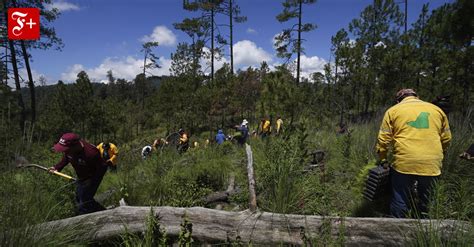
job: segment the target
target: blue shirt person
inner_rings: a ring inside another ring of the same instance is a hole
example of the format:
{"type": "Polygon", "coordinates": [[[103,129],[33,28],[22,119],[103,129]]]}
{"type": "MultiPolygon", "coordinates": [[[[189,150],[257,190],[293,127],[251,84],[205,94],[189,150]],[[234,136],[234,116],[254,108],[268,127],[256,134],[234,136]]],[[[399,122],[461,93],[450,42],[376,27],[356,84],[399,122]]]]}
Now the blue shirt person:
{"type": "Polygon", "coordinates": [[[220,130],[222,129],[218,130],[218,132],[215,137],[216,143],[220,145],[221,144],[223,144],[226,139],[226,137],[222,130],[220,130]]]}

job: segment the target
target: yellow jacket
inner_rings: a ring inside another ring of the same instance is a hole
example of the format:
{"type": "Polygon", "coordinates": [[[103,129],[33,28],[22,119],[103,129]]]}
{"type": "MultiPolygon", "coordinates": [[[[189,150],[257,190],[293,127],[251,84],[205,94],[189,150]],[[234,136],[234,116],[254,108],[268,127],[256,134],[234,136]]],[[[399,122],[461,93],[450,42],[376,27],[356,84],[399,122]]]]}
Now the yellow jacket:
{"type": "Polygon", "coordinates": [[[282,124],[283,126],[283,121],[280,117],[278,120],[277,118],[276,125],[277,125],[276,128],[276,132],[279,133],[281,129],[282,124]]]}
{"type": "MultiPolygon", "coordinates": [[[[118,148],[112,143],[110,143],[109,153],[109,157],[111,157],[105,161],[111,161],[114,166],[118,165],[117,164],[117,162],[118,148]]],[[[99,150],[102,158],[104,158],[104,152],[103,143],[100,143],[97,147],[99,150]]]]}
{"type": "Polygon", "coordinates": [[[265,133],[269,133],[271,130],[271,124],[269,120],[265,120],[262,127],[262,132],[265,133]]]}
{"type": "Polygon", "coordinates": [[[398,172],[405,174],[409,174],[425,176],[437,176],[441,174],[441,170],[443,157],[443,153],[449,145],[451,138],[447,116],[441,109],[434,105],[423,101],[413,96],[408,96],[400,102],[386,111],[380,128],[376,150],[382,160],[386,158],[389,145],[393,145],[393,151],[394,159],[393,168],[398,172]]]}

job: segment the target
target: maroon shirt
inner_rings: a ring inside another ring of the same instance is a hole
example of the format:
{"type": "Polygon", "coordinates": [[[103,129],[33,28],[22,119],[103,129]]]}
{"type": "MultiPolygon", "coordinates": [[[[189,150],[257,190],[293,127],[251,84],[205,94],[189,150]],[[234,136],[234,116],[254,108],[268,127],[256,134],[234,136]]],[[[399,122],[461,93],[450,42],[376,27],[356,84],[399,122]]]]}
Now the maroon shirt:
{"type": "Polygon", "coordinates": [[[83,150],[77,155],[70,155],[65,153],[61,161],[54,166],[57,171],[61,171],[68,163],[71,163],[79,179],[86,179],[92,177],[95,173],[95,172],[99,170],[100,166],[107,166],[101,157],[99,150],[95,146],[88,143],[82,140],[79,141],[83,146],[83,150]]]}

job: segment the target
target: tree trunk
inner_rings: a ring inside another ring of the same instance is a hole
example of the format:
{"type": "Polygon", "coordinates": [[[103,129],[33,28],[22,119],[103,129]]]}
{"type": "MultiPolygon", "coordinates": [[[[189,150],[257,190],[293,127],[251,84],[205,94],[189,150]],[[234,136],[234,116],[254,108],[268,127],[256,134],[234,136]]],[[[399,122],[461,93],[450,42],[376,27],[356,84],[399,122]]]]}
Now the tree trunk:
{"type": "MultiPolygon", "coordinates": [[[[5,60],[4,64],[5,68],[5,78],[4,85],[8,85],[8,46],[9,45],[5,44],[5,60]]],[[[3,79],[2,77],[2,81],[3,83],[3,79]]]]}
{"type": "Polygon", "coordinates": [[[146,74],[146,64],[147,56],[147,52],[145,51],[144,61],[143,70],[143,74],[146,75],[145,72],[146,74]]]}
{"type": "Polygon", "coordinates": [[[14,76],[16,91],[17,96],[18,104],[21,110],[20,117],[20,128],[23,133],[25,120],[26,118],[26,114],[24,102],[22,97],[21,88],[18,69],[17,65],[16,54],[15,48],[12,40],[7,41],[9,44],[11,56],[11,60],[14,76]]]}
{"type": "MultiPolygon", "coordinates": [[[[21,92],[21,88],[18,69],[17,65],[16,54],[14,44],[12,40],[8,40],[8,45],[10,50],[12,67],[13,68],[15,84],[17,96],[18,104],[21,110],[20,119],[20,128],[23,133],[26,116],[25,108],[21,92]]],[[[7,11],[4,11],[4,14],[5,20],[9,20],[8,19],[7,11]]],[[[7,6],[7,1],[3,0],[3,5],[6,10],[7,6]]]]}
{"type": "Polygon", "coordinates": [[[247,171],[248,175],[249,193],[249,208],[251,212],[255,212],[257,208],[257,202],[255,188],[255,182],[253,166],[253,158],[252,151],[250,145],[246,144],[245,144],[247,156],[247,171]]]}
{"type": "Polygon", "coordinates": [[[298,31],[297,50],[297,70],[296,81],[298,85],[300,81],[300,64],[301,46],[301,41],[302,23],[302,0],[299,0],[299,6],[298,25],[298,31]]]}
{"type": "Polygon", "coordinates": [[[197,53],[197,49],[195,39],[193,35],[192,39],[192,43],[193,57],[193,68],[192,66],[193,79],[195,79],[196,81],[197,75],[197,68],[198,62],[197,53]]]}
{"type": "Polygon", "coordinates": [[[235,73],[234,72],[233,51],[233,4],[232,6],[233,0],[229,0],[229,8],[230,26],[230,61],[231,59],[230,64],[231,74],[235,73]]]}
{"type": "Polygon", "coordinates": [[[437,63],[435,62],[433,63],[432,64],[432,68],[431,66],[432,74],[432,75],[430,87],[430,92],[432,95],[430,96],[436,96],[436,94],[434,92],[435,83],[437,75],[436,71],[437,65],[437,63]]]}
{"type": "Polygon", "coordinates": [[[365,96],[364,100],[365,100],[364,105],[364,109],[363,113],[365,114],[369,112],[368,111],[370,103],[370,90],[368,86],[367,87],[365,90],[365,96]]]}
{"type": "Polygon", "coordinates": [[[359,80],[356,85],[357,89],[356,89],[357,105],[357,114],[360,114],[360,110],[361,100],[360,86],[361,82],[359,80]]]}
{"type": "MultiPolygon", "coordinates": [[[[26,46],[24,40],[20,40],[20,44],[25,63],[26,71],[27,69],[28,82],[28,86],[30,91],[31,103],[31,121],[32,125],[35,121],[36,117],[36,100],[35,89],[30,66],[28,52],[27,54],[26,46]]],[[[16,0],[12,0],[13,5],[16,9],[17,5],[17,4],[16,0]]],[[[5,6],[6,8],[6,4],[5,2],[5,6]]]]}
{"type": "MultiPolygon", "coordinates": [[[[470,85],[471,81],[469,79],[469,77],[473,75],[471,75],[472,62],[468,54],[464,55],[466,59],[464,61],[465,66],[464,71],[465,72],[462,80],[463,82],[463,97],[462,112],[463,116],[467,116],[468,114],[468,110],[470,103],[470,85]]],[[[466,53],[468,53],[467,51],[466,49],[466,53]]]]}
{"type": "Polygon", "coordinates": [[[408,9],[407,4],[408,6],[408,2],[409,1],[405,0],[405,9],[404,24],[404,34],[407,34],[407,21],[408,13],[408,9]]]}
{"type": "Polygon", "coordinates": [[[211,81],[213,84],[214,80],[214,4],[211,9],[211,81]]]}
{"type": "MultiPolygon", "coordinates": [[[[418,63],[421,64],[422,64],[424,55],[423,51],[424,41],[424,23],[425,13],[423,10],[422,15],[422,25],[420,33],[420,38],[418,42],[419,47],[418,48],[420,51],[420,55],[418,63]]],[[[418,68],[417,73],[416,90],[420,90],[421,78],[421,68],[418,68]]]]}
{"type": "Polygon", "coordinates": [[[386,218],[351,218],[328,217],[309,215],[287,215],[260,211],[254,212],[249,211],[229,212],[198,207],[188,208],[160,207],[140,207],[123,206],[110,210],[103,211],[45,223],[36,226],[35,237],[40,239],[46,235],[52,235],[64,233],[69,230],[73,231],[78,240],[87,240],[98,241],[110,239],[126,233],[139,234],[145,231],[147,218],[152,210],[160,225],[166,232],[167,237],[176,238],[180,232],[180,225],[185,219],[192,224],[192,238],[199,243],[221,243],[240,240],[245,243],[275,245],[291,245],[324,246],[336,243],[341,246],[405,246],[416,239],[416,234],[438,233],[447,239],[455,233],[466,233],[470,227],[470,223],[451,220],[421,220],[386,218]]]}
{"type": "Polygon", "coordinates": [[[21,40],[20,43],[24,59],[28,77],[28,86],[30,91],[31,103],[31,120],[32,124],[35,122],[36,118],[36,103],[35,86],[33,80],[31,69],[29,61],[29,57],[26,48],[26,46],[23,40],[21,40]]]}

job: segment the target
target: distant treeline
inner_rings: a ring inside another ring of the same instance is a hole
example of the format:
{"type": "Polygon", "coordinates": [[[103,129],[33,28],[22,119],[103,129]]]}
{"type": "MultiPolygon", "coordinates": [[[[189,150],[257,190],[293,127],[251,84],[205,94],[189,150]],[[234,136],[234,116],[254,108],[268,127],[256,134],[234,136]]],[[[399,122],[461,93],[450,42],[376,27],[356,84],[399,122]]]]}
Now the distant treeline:
{"type": "MultiPolygon", "coordinates": [[[[439,96],[450,96],[451,110],[467,115],[469,105],[473,104],[473,64],[474,50],[472,46],[474,1],[460,0],[442,6],[429,12],[427,4],[420,10],[418,20],[404,31],[404,14],[396,3],[390,0],[377,0],[362,11],[359,17],[349,23],[348,28],[339,30],[333,37],[331,49],[333,60],[326,64],[324,73],[315,72],[308,78],[297,78],[294,63],[289,62],[273,69],[265,61],[257,68],[234,71],[228,63],[213,73],[206,73],[198,61],[204,56],[204,45],[194,42],[201,39],[199,29],[188,30],[185,21],[175,28],[188,32],[194,43],[180,43],[172,57],[171,75],[167,77],[147,77],[146,70],[131,81],[114,78],[112,70],[108,74],[108,84],[92,83],[84,71],[80,72],[75,83],[67,84],[60,81],[55,85],[37,87],[35,94],[37,113],[32,126],[25,128],[32,111],[28,106],[32,98],[26,90],[22,92],[26,107],[24,113],[19,105],[18,94],[5,84],[0,84],[0,143],[7,146],[9,141],[26,133],[29,128],[33,139],[52,140],[65,131],[75,131],[84,136],[99,140],[105,137],[126,140],[145,130],[159,127],[171,131],[184,127],[192,134],[208,131],[238,123],[244,118],[248,119],[251,125],[256,125],[260,118],[282,116],[286,125],[291,125],[302,118],[321,119],[336,119],[340,122],[367,120],[376,112],[394,103],[394,95],[397,90],[404,87],[414,88],[422,99],[430,101],[439,96]]],[[[151,49],[155,43],[144,47],[145,55],[152,59],[151,49]]],[[[206,28],[205,19],[193,23],[199,27],[206,28]]]]}

